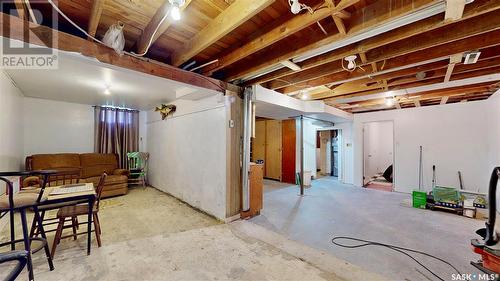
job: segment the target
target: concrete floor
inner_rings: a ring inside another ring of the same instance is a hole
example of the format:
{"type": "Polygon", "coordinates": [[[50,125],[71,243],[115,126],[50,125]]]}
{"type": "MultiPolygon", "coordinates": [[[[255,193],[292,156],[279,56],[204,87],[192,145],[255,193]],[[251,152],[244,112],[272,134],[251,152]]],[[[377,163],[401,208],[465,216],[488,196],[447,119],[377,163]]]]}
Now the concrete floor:
{"type": "MultiPolygon", "coordinates": [[[[34,255],[35,276],[37,280],[211,280],[387,280],[386,278],[366,271],[356,266],[300,243],[288,240],[283,236],[247,221],[239,221],[229,224],[224,224],[153,188],[145,189],[132,189],[127,195],[103,200],[101,204],[100,218],[103,230],[102,238],[103,244],[102,248],[97,248],[94,240],[92,255],[86,256],[85,240],[82,236],[76,241],[69,239],[63,240],[59,246],[54,260],[55,270],[50,272],[42,251],[34,255]]],[[[8,229],[4,229],[0,234],[0,239],[5,240],[8,235],[8,229]]],[[[6,271],[7,265],[0,265],[0,280],[6,271]]],[[[19,280],[27,280],[27,275],[25,270],[19,280]]],[[[52,241],[53,233],[49,237],[52,241]]]]}
{"type": "MultiPolygon", "coordinates": [[[[349,236],[421,250],[445,259],[454,265],[464,273],[478,272],[468,263],[472,260],[477,260],[478,256],[472,253],[470,246],[470,239],[475,237],[475,230],[483,226],[485,222],[451,214],[411,208],[401,203],[411,197],[407,194],[366,189],[342,184],[331,178],[327,177],[313,181],[313,186],[305,191],[305,197],[298,196],[298,187],[271,181],[265,181],[264,209],[259,217],[255,217],[251,221],[286,236],[291,239],[322,250],[372,272],[376,272],[395,280],[437,280],[407,257],[384,248],[371,246],[357,249],[348,249],[335,246],[331,242],[332,236],[349,236]]],[[[452,269],[427,258],[419,257],[445,280],[451,280],[452,269]]]]}

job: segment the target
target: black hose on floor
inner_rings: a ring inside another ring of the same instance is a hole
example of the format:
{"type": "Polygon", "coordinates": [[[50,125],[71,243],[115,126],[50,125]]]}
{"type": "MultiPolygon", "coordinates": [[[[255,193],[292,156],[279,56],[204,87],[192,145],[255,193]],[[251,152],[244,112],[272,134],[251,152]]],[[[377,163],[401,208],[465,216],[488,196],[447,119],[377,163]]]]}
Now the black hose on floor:
{"type": "Polygon", "coordinates": [[[440,280],[444,281],[445,279],[442,278],[435,273],[416,258],[407,252],[417,253],[431,258],[439,261],[449,266],[459,274],[461,274],[459,270],[446,260],[440,258],[430,254],[420,251],[412,249],[397,246],[383,243],[356,238],[345,236],[337,236],[331,240],[334,245],[341,247],[352,249],[359,248],[367,246],[379,246],[387,248],[402,254],[410,258],[422,267],[427,271],[440,280]],[[349,240],[362,243],[355,245],[345,245],[335,241],[340,239],[349,240]]]}

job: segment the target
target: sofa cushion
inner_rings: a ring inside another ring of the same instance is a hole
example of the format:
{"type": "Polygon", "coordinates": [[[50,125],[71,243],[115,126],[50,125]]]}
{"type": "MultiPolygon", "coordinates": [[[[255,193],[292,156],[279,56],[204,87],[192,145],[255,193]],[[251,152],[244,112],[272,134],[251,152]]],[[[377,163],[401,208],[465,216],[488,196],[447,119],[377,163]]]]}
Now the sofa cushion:
{"type": "Polygon", "coordinates": [[[79,154],[69,153],[63,153],[61,154],[39,154],[31,156],[31,170],[47,170],[54,169],[58,170],[71,169],[79,169],[81,165],[80,158],[79,154]]]}
{"type": "Polygon", "coordinates": [[[80,161],[82,168],[82,178],[96,177],[100,177],[104,171],[109,175],[113,174],[114,170],[118,168],[118,163],[117,158],[115,154],[108,154],[90,153],[85,154],[80,154],[80,161]]]}
{"type": "MultiPolygon", "coordinates": [[[[122,184],[123,183],[127,183],[128,181],[128,177],[123,175],[108,175],[105,180],[105,184],[104,182],[105,187],[112,185],[122,184]]],[[[99,182],[100,178],[99,176],[98,176],[96,177],[91,177],[81,180],[89,183],[93,183],[96,188],[99,182]]]]}

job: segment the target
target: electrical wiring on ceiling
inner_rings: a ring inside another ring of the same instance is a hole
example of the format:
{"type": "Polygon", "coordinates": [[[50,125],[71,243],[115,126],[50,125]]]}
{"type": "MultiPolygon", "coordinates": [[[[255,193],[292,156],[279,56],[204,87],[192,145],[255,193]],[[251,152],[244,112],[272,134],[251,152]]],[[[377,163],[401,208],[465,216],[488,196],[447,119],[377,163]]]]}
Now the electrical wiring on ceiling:
{"type": "MultiPolygon", "coordinates": [[[[101,44],[110,47],[107,45],[102,41],[91,35],[86,31],[69,18],[65,13],[61,11],[57,5],[51,0],[47,0],[56,11],[65,19],[76,28],[85,35],[89,38],[101,44]]],[[[152,44],[153,39],[161,26],[170,13],[170,11],[164,15],[164,16],[159,23],[155,29],[155,30],[149,40],[147,47],[143,53],[137,54],[133,52],[130,52],[124,51],[124,53],[135,57],[142,57],[148,52],[150,47],[152,44]]]]}
{"type": "MultiPolygon", "coordinates": [[[[56,11],[65,19],[76,28],[85,35],[95,41],[107,47],[110,47],[107,45],[102,41],[91,35],[69,18],[65,13],[60,10],[58,6],[54,4],[55,3],[51,0],[47,0],[56,11]]],[[[152,41],[152,39],[155,35],[159,28],[159,27],[163,22],[167,16],[164,16],[156,28],[155,31],[150,39],[149,44],[146,50],[142,55],[140,54],[136,54],[132,52],[123,51],[123,53],[137,58],[144,59],[143,57],[147,52],[151,45],[152,41]]],[[[199,77],[216,86],[224,92],[225,88],[222,86],[216,83],[207,77],[203,76],[204,75],[199,75],[199,77]]],[[[166,13],[167,15],[170,13],[166,13]]]]}
{"type": "Polygon", "coordinates": [[[331,242],[335,245],[344,248],[354,249],[369,246],[377,246],[384,247],[389,249],[400,253],[410,258],[427,271],[433,275],[433,276],[442,281],[446,281],[426,266],[420,261],[407,252],[410,252],[426,256],[438,261],[442,262],[450,267],[460,275],[461,274],[459,270],[449,262],[445,260],[435,256],[422,251],[411,249],[383,243],[356,238],[345,236],[339,236],[332,238],[331,242]],[[345,240],[359,242],[359,244],[351,245],[346,245],[335,241],[338,240],[345,240]]]}

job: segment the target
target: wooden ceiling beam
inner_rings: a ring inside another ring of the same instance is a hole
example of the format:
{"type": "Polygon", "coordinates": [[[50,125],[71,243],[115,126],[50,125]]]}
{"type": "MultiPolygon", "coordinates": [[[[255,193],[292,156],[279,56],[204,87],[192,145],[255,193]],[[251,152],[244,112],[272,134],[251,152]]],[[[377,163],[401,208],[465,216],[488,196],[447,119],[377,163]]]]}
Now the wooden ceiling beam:
{"type": "Polygon", "coordinates": [[[332,17],[337,28],[340,34],[346,35],[347,33],[347,29],[342,19],[334,15],[332,17]]]}
{"type": "MultiPolygon", "coordinates": [[[[375,94],[383,93],[387,91],[387,90],[375,90],[371,91],[361,92],[345,94],[339,93],[341,94],[329,93],[325,92],[311,97],[316,100],[329,100],[329,101],[348,98],[359,97],[375,94]]],[[[467,79],[469,78],[487,75],[496,74],[500,72],[500,66],[496,66],[488,68],[471,71],[467,71],[460,73],[454,74],[453,77],[456,80],[467,79]]],[[[406,89],[416,87],[425,86],[442,83],[442,77],[431,79],[421,81],[414,81],[407,83],[394,86],[390,86],[388,90],[397,90],[406,89]]],[[[489,83],[473,84],[461,87],[461,88],[482,86],[488,84],[492,84],[488,82],[489,83]]],[[[445,91],[446,89],[435,90],[438,91],[445,91]]]]}
{"type": "Polygon", "coordinates": [[[449,98],[449,96],[443,96],[441,99],[440,104],[442,105],[446,104],[449,98]]]}
{"type": "MultiPolygon", "coordinates": [[[[399,28],[365,40],[353,46],[356,52],[367,51],[423,33],[431,31],[452,24],[442,20],[442,16],[438,15],[433,17],[408,25],[399,28]]],[[[290,59],[312,49],[319,47],[314,43],[305,47],[282,54],[276,57],[264,57],[262,62],[233,73],[228,74],[226,80],[231,81],[266,68],[279,62],[275,58],[290,59]]],[[[335,61],[353,53],[353,47],[349,48],[341,48],[305,61],[299,64],[304,71],[308,69],[335,61]]],[[[490,0],[476,0],[475,2],[467,6],[464,15],[460,21],[468,19],[488,13],[500,9],[500,3],[490,0]]],[[[292,74],[292,72],[281,69],[270,73],[266,74],[246,82],[242,85],[250,85],[263,83],[292,74]]],[[[352,26],[347,37],[340,34],[334,35],[319,41],[323,44],[327,44],[344,39],[357,33],[363,32],[366,28],[363,24],[357,24],[352,26]]],[[[389,17],[378,10],[371,11],[369,5],[365,10],[376,15],[379,21],[369,25],[370,29],[374,25],[381,24],[387,21],[389,17]],[[386,20],[381,20],[383,16],[386,20]]],[[[358,22],[354,19],[360,15],[356,13],[353,17],[353,22],[358,22]]],[[[392,19],[399,15],[393,15],[392,19]]],[[[402,12],[399,16],[406,14],[402,12]]]]}
{"type": "MultiPolygon", "coordinates": [[[[437,98],[441,99],[443,97],[452,97],[458,95],[463,95],[471,93],[481,92],[488,91],[488,85],[482,85],[480,86],[463,87],[444,89],[440,90],[436,90],[401,96],[394,98],[400,103],[404,103],[411,102],[415,104],[427,99],[432,99],[437,98]]],[[[349,103],[352,106],[361,106],[359,107],[367,106],[371,106],[385,103],[385,98],[378,98],[364,101],[349,103]]],[[[330,100],[327,102],[335,102],[330,100]]]]}
{"type": "MultiPolygon", "coordinates": [[[[136,49],[137,53],[141,54],[147,51],[148,45],[153,45],[161,35],[167,31],[174,21],[168,16],[171,9],[170,1],[165,0],[163,4],[160,6],[143,31],[136,43],[136,49]],[[157,32],[155,33],[156,28],[158,28],[157,32]]],[[[186,0],[184,5],[180,9],[181,13],[188,7],[192,0],[186,0]]]]}
{"type": "MultiPolygon", "coordinates": [[[[78,53],[105,63],[146,74],[155,76],[207,89],[225,93],[228,90],[235,92],[241,91],[241,88],[225,82],[204,76],[155,61],[142,59],[127,55],[119,55],[112,49],[100,44],[66,33],[52,29],[46,26],[34,24],[30,22],[28,27],[32,35],[29,43],[41,46],[47,46],[45,42],[51,42],[52,35],[57,37],[57,49],[59,50],[78,53]]],[[[7,37],[16,40],[24,41],[24,28],[26,23],[18,17],[3,14],[0,18],[0,26],[5,27],[0,29],[0,36],[7,37]]]]}
{"type": "Polygon", "coordinates": [[[28,20],[29,18],[28,12],[25,5],[23,0],[15,0],[14,2],[16,9],[17,13],[19,17],[20,18],[24,20],[28,20]]]}
{"type": "MultiPolygon", "coordinates": [[[[273,44],[327,17],[334,13],[342,10],[350,6],[359,1],[360,0],[343,0],[336,7],[329,6],[317,10],[313,13],[306,12],[295,16],[290,20],[275,27],[258,37],[246,43],[237,49],[219,58],[217,63],[213,64],[206,69],[203,73],[210,74],[214,72],[230,65],[273,44]]],[[[288,58],[279,61],[289,60],[288,58]]]]}
{"type": "Polygon", "coordinates": [[[457,63],[460,63],[463,57],[463,53],[458,53],[460,54],[455,54],[450,56],[450,62],[447,68],[446,74],[444,80],[444,82],[448,82],[450,79],[454,68],[457,63]]]}
{"type": "MultiPolygon", "coordinates": [[[[500,38],[491,38],[487,35],[480,34],[478,35],[463,33],[465,38],[440,45],[436,44],[424,44],[429,42],[423,41],[424,46],[432,45],[428,48],[423,48],[419,43],[415,43],[404,51],[383,46],[384,52],[378,51],[373,56],[367,55],[369,63],[381,61],[388,59],[385,63],[385,69],[389,69],[403,66],[441,57],[448,56],[461,52],[478,49],[500,44],[500,38]],[[467,36],[474,35],[470,37],[467,36]]],[[[278,89],[283,93],[288,93],[303,89],[328,84],[339,80],[328,79],[328,76],[336,77],[335,73],[342,71],[340,62],[334,62],[327,65],[319,66],[309,70],[295,73],[288,76],[281,77],[281,82],[274,82],[268,83],[269,88],[278,89]],[[283,87],[283,80],[293,85],[283,87]],[[324,76],[320,76],[324,73],[328,74],[324,76]],[[314,76],[319,77],[314,80],[314,76]]],[[[499,36],[500,25],[494,25],[490,27],[495,31],[487,33],[491,36],[499,36]]],[[[352,78],[356,77],[364,76],[368,74],[362,72],[356,71],[351,74],[352,78]]],[[[447,37],[448,35],[439,33],[439,34],[434,33],[435,36],[440,36],[447,37]]],[[[500,17],[496,18],[500,21],[500,17]]]]}
{"type": "Polygon", "coordinates": [[[221,13],[193,38],[188,42],[178,51],[173,54],[172,59],[172,64],[175,66],[179,66],[187,61],[226,35],[274,2],[274,0],[254,0],[250,1],[242,0],[237,0],[221,13]]]}
{"type": "Polygon", "coordinates": [[[106,0],[92,0],[92,4],[91,11],[89,19],[88,27],[87,31],[90,35],[95,37],[102,13],[105,1],[106,0]]]}
{"type": "MultiPolygon", "coordinates": [[[[244,69],[238,70],[234,73],[229,73],[225,79],[228,81],[239,79],[248,75],[277,64],[282,60],[288,60],[315,49],[346,39],[370,29],[374,26],[382,24],[390,21],[397,17],[406,15],[414,9],[420,8],[429,4],[433,0],[418,0],[411,4],[403,5],[392,10],[389,5],[380,5],[376,3],[368,6],[361,10],[357,10],[350,18],[351,25],[348,34],[344,34],[338,33],[318,40],[304,46],[298,48],[294,48],[289,51],[268,57],[262,57],[256,64],[244,69]]],[[[277,70],[278,75],[269,77],[275,73],[265,75],[247,82],[243,85],[260,84],[286,75],[292,72],[284,72],[277,70]]],[[[353,55],[352,47],[346,55],[353,55]]],[[[438,23],[442,23],[441,19],[438,23]]]]}

